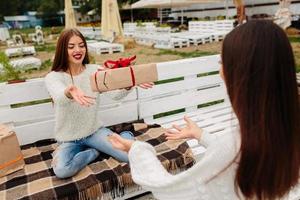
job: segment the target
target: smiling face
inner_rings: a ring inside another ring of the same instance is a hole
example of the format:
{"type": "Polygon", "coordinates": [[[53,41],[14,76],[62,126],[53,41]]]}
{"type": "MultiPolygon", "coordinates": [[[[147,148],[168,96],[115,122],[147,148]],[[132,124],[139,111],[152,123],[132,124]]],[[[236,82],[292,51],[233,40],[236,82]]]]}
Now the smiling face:
{"type": "Polygon", "coordinates": [[[74,65],[82,64],[86,54],[86,47],[83,41],[79,36],[75,35],[73,35],[70,39],[68,43],[68,60],[70,65],[74,65]]]}

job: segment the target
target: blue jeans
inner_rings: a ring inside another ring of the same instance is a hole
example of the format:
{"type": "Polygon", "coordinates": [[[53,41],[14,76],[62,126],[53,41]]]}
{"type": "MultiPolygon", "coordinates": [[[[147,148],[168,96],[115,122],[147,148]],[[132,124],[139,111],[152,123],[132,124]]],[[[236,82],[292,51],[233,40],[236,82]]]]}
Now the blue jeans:
{"type": "MultiPolygon", "coordinates": [[[[112,156],[118,160],[124,162],[128,162],[128,156],[126,152],[120,150],[114,149],[109,141],[107,136],[113,133],[110,129],[106,128],[100,128],[94,133],[86,138],[74,141],[60,143],[59,147],[57,149],[54,153],[53,158],[53,162],[52,164],[54,172],[58,178],[67,178],[73,176],[91,162],[98,157],[100,151],[112,156]]],[[[133,140],[134,138],[130,131],[125,131],[119,134],[124,138],[133,140]]]]}

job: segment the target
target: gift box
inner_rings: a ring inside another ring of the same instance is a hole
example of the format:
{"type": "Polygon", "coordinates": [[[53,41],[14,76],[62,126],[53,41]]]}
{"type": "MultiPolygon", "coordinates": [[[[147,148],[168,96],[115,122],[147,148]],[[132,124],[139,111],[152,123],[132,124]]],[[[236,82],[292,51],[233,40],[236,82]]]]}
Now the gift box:
{"type": "Polygon", "coordinates": [[[101,71],[102,70],[98,71],[90,77],[91,85],[92,90],[96,92],[103,92],[118,89],[126,88],[130,87],[144,83],[158,81],[158,76],[156,64],[152,64],[146,64],[130,66],[117,68],[114,68],[101,71]]]}
{"type": "Polygon", "coordinates": [[[22,169],[25,165],[23,156],[20,147],[17,137],[14,131],[13,131],[5,125],[0,124],[0,173],[0,177],[1,177],[16,171],[22,169]]]}

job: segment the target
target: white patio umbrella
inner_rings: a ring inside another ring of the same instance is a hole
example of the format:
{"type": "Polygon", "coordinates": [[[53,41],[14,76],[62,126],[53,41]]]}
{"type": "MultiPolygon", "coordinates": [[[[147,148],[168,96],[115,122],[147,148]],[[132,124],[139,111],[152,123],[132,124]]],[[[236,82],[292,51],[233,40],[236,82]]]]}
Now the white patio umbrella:
{"type": "Polygon", "coordinates": [[[291,16],[292,14],[289,8],[291,3],[291,0],[279,0],[279,8],[275,14],[275,18],[274,22],[284,29],[288,28],[291,24],[292,18],[291,16]]]}
{"type": "MultiPolygon", "coordinates": [[[[141,0],[137,2],[131,5],[131,6],[133,9],[144,8],[156,8],[160,9],[164,8],[183,7],[192,5],[197,4],[206,3],[219,2],[223,2],[226,0],[141,0]]],[[[180,22],[183,22],[183,16],[181,18],[182,21],[180,22]]],[[[183,15],[183,12],[181,12],[182,14],[183,15]]],[[[160,16],[162,17],[162,15],[160,16]]],[[[162,20],[162,18],[160,19],[162,20]]]]}
{"type": "Polygon", "coordinates": [[[109,39],[114,39],[115,36],[123,36],[123,32],[122,25],[120,17],[119,9],[118,7],[117,0],[102,0],[102,4],[101,23],[101,30],[102,36],[106,39],[111,40],[109,39]]]}
{"type": "Polygon", "coordinates": [[[72,0],[65,0],[65,28],[76,28],[76,21],[74,12],[72,4],[72,0]]]}

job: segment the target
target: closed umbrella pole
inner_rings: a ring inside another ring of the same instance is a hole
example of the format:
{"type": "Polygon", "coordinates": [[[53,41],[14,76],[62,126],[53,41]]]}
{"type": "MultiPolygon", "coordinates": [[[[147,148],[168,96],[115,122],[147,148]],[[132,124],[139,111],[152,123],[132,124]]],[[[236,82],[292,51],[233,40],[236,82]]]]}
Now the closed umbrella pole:
{"type": "Polygon", "coordinates": [[[102,37],[107,40],[112,40],[116,37],[119,36],[123,36],[123,30],[120,16],[117,0],[102,0],[102,4],[101,23],[101,29],[102,37]]]}
{"type": "Polygon", "coordinates": [[[74,12],[72,4],[72,1],[70,0],[65,0],[65,28],[76,28],[77,24],[76,26],[76,21],[74,12]]]}
{"type": "Polygon", "coordinates": [[[183,9],[181,9],[181,24],[183,24],[183,9]]]}
{"type": "Polygon", "coordinates": [[[291,0],[279,0],[279,8],[275,14],[275,18],[274,22],[278,25],[284,29],[288,28],[291,24],[292,18],[292,14],[289,8],[291,3],[291,0]]]}
{"type": "Polygon", "coordinates": [[[229,16],[229,12],[228,5],[229,7],[228,3],[228,0],[225,0],[226,16],[226,19],[230,18],[227,16],[229,16]]]}

